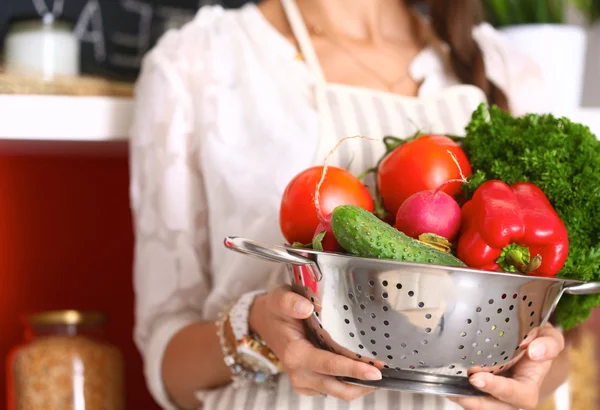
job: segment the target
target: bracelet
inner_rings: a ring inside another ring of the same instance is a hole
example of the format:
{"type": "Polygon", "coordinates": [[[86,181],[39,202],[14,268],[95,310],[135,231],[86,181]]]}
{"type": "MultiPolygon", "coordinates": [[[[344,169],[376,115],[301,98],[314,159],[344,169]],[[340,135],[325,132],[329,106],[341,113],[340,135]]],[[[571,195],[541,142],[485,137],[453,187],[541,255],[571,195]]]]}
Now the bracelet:
{"type": "Polygon", "coordinates": [[[219,317],[216,323],[217,327],[217,335],[219,339],[221,349],[225,363],[229,368],[232,374],[233,388],[242,388],[254,383],[263,384],[270,388],[274,388],[274,378],[268,376],[264,373],[259,371],[249,370],[239,363],[236,356],[236,352],[231,349],[225,333],[225,326],[229,317],[229,312],[236,303],[231,303],[223,311],[219,313],[219,317]]]}

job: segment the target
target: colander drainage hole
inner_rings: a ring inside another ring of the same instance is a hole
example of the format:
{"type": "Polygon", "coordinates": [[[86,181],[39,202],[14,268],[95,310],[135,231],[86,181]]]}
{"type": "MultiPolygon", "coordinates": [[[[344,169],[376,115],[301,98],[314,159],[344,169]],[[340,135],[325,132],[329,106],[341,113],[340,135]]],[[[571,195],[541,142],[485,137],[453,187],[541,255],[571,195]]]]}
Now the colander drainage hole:
{"type": "Polygon", "coordinates": [[[369,298],[372,302],[373,301],[375,300],[375,296],[374,295],[370,295],[369,298]]]}
{"type": "Polygon", "coordinates": [[[358,322],[360,323],[364,322],[363,321],[362,317],[357,317],[358,322]]]}
{"type": "Polygon", "coordinates": [[[423,361],[419,361],[419,365],[424,366],[425,364],[425,362],[423,361]]]}
{"type": "Polygon", "coordinates": [[[459,350],[463,350],[464,349],[464,345],[459,345],[458,348],[459,350]]]}
{"type": "Polygon", "coordinates": [[[364,349],[364,346],[361,344],[358,345],[359,349],[364,349]]]}
{"type": "Polygon", "coordinates": [[[362,291],[362,286],[361,285],[357,285],[357,287],[356,287],[358,291],[362,291]]]}
{"type": "Polygon", "coordinates": [[[401,355],[401,359],[404,360],[408,357],[405,355],[401,355]]]}
{"type": "Polygon", "coordinates": [[[505,366],[502,366],[501,365],[500,370],[504,369],[505,366]]]}
{"type": "Polygon", "coordinates": [[[375,326],[371,326],[371,329],[374,333],[376,331],[376,327],[375,326]]]}
{"type": "Polygon", "coordinates": [[[383,322],[385,326],[388,326],[389,324],[390,323],[386,320],[383,322]]]}
{"type": "Polygon", "coordinates": [[[388,297],[388,293],[387,292],[383,292],[382,295],[383,298],[387,298],[388,297]]]}
{"type": "Polygon", "coordinates": [[[349,307],[347,305],[343,305],[343,309],[347,311],[349,310],[349,307]]]}
{"type": "Polygon", "coordinates": [[[466,322],[467,324],[471,324],[472,322],[472,320],[471,319],[467,319],[466,322]]]}
{"type": "Polygon", "coordinates": [[[412,354],[413,352],[413,355],[417,355],[419,353],[418,350],[413,350],[412,354]]]}
{"type": "Polygon", "coordinates": [[[363,304],[361,304],[359,305],[362,310],[366,309],[365,308],[365,305],[363,304]]]}
{"type": "Polygon", "coordinates": [[[509,308],[510,312],[511,311],[514,309],[514,305],[510,305],[509,308]]]}
{"type": "Polygon", "coordinates": [[[495,345],[494,343],[494,348],[498,348],[499,346],[499,345],[497,342],[495,345]]]}
{"type": "Polygon", "coordinates": [[[527,334],[524,336],[524,340],[527,339],[528,335],[527,334]]]}
{"type": "Polygon", "coordinates": [[[362,330],[361,329],[360,334],[364,336],[366,333],[362,330]]]}
{"type": "Polygon", "coordinates": [[[516,299],[518,296],[519,295],[515,293],[514,295],[513,293],[513,299],[516,299]]]}
{"type": "Polygon", "coordinates": [[[359,359],[363,357],[359,354],[356,354],[356,357],[359,359]]]}
{"type": "Polygon", "coordinates": [[[387,306],[383,306],[382,309],[382,310],[387,312],[389,308],[387,306]]]}
{"type": "Polygon", "coordinates": [[[390,369],[390,367],[386,364],[385,366],[384,364],[384,369],[390,369]]]}
{"type": "Polygon", "coordinates": [[[401,343],[401,347],[404,348],[408,347],[407,346],[407,344],[405,343],[401,343]]]}
{"type": "Polygon", "coordinates": [[[478,345],[477,341],[476,343],[475,341],[472,345],[473,347],[477,347],[478,345]]]}
{"type": "Polygon", "coordinates": [[[496,366],[498,363],[499,362],[493,362],[492,366],[496,366]]]}
{"type": "Polygon", "coordinates": [[[428,328],[425,329],[426,334],[427,333],[429,333],[433,330],[432,329],[428,327],[428,328]]]}
{"type": "Polygon", "coordinates": [[[370,316],[373,320],[374,319],[376,318],[376,314],[375,313],[371,313],[370,316]]]}
{"type": "Polygon", "coordinates": [[[409,297],[413,297],[414,296],[414,292],[413,291],[409,291],[408,294],[409,297]]]}
{"type": "Polygon", "coordinates": [[[462,373],[462,371],[458,371],[457,374],[457,375],[461,375],[462,373]]]}
{"type": "Polygon", "coordinates": [[[454,369],[455,367],[455,365],[451,365],[450,364],[449,369],[454,369]]]}
{"type": "Polygon", "coordinates": [[[348,298],[352,300],[354,297],[353,293],[348,293],[348,298]]]}
{"type": "Polygon", "coordinates": [[[494,299],[490,299],[488,302],[490,305],[494,303],[494,299]]]}
{"type": "Polygon", "coordinates": [[[502,356],[506,354],[505,353],[507,352],[503,351],[499,354],[502,356]]]}
{"type": "Polygon", "coordinates": [[[425,315],[426,320],[427,319],[431,319],[432,315],[428,313],[428,314],[425,315]]]}
{"type": "Polygon", "coordinates": [[[346,324],[349,324],[350,323],[349,319],[346,319],[344,320],[346,324]]]}
{"type": "Polygon", "coordinates": [[[402,284],[398,283],[396,285],[397,290],[398,289],[402,289],[402,284]]]}
{"type": "Polygon", "coordinates": [[[310,299],[313,304],[315,301],[314,297],[311,297],[310,299]]]}
{"type": "Polygon", "coordinates": [[[317,312],[315,312],[316,317],[319,317],[319,313],[317,312]]]}
{"type": "Polygon", "coordinates": [[[534,322],[533,321],[530,323],[530,327],[533,327],[534,326],[534,322]]]}
{"type": "Polygon", "coordinates": [[[486,322],[490,322],[491,319],[488,317],[486,317],[485,320],[486,322]]]}
{"type": "Polygon", "coordinates": [[[385,346],[387,350],[391,350],[391,346],[389,345],[387,345],[385,346]]]}
{"type": "Polygon", "coordinates": [[[374,362],[370,361],[369,362],[370,365],[374,365],[374,362]]]}
{"type": "Polygon", "coordinates": [[[389,333],[384,333],[384,337],[387,338],[391,337],[390,336],[389,333]]]}
{"type": "Polygon", "coordinates": [[[419,308],[423,308],[424,306],[424,302],[419,302],[418,304],[419,308]]]}
{"type": "Polygon", "coordinates": [[[531,307],[533,303],[531,300],[528,304],[528,307],[531,307]]]}
{"type": "Polygon", "coordinates": [[[528,300],[527,299],[527,295],[524,295],[522,299],[524,301],[528,300]]]}
{"type": "Polygon", "coordinates": [[[505,320],[505,321],[507,324],[510,320],[511,319],[507,317],[505,320]]]}
{"type": "Polygon", "coordinates": [[[374,282],[375,281],[371,280],[370,279],[369,284],[372,288],[374,286],[374,282]]]}
{"type": "Polygon", "coordinates": [[[465,332],[463,332],[459,335],[462,337],[466,337],[467,335],[467,333],[465,332]]]}
{"type": "Polygon", "coordinates": [[[350,337],[355,337],[355,334],[352,332],[349,333],[350,337]]]}
{"type": "Polygon", "coordinates": [[[500,307],[498,310],[497,308],[497,313],[500,314],[502,313],[502,309],[500,307]]]}
{"type": "Polygon", "coordinates": [[[401,371],[400,367],[396,367],[395,370],[397,371],[401,371]]]}
{"type": "Polygon", "coordinates": [[[534,317],[535,311],[532,311],[530,314],[531,318],[533,315],[534,317]]]}
{"type": "Polygon", "coordinates": [[[421,343],[424,345],[427,345],[428,343],[428,341],[427,340],[423,340],[421,343]]]}
{"type": "Polygon", "coordinates": [[[477,307],[476,309],[476,313],[477,311],[478,313],[482,311],[482,308],[481,307],[477,307]]]}
{"type": "Polygon", "coordinates": [[[503,360],[506,361],[509,359],[508,355],[507,357],[506,355],[503,360]]]}
{"type": "Polygon", "coordinates": [[[484,332],[480,329],[478,329],[476,333],[478,334],[476,335],[480,335],[484,332]]]}
{"type": "Polygon", "coordinates": [[[507,295],[506,294],[502,294],[502,299],[506,299],[507,295]]]}
{"type": "Polygon", "coordinates": [[[462,361],[466,360],[466,356],[461,356],[461,360],[464,360],[462,361]]]}
{"type": "Polygon", "coordinates": [[[388,281],[387,280],[383,280],[385,281],[382,281],[382,284],[384,287],[388,285],[388,281]]]}
{"type": "Polygon", "coordinates": [[[377,352],[375,351],[370,352],[374,355],[372,356],[377,356],[377,352]]]}
{"type": "Polygon", "coordinates": [[[388,355],[387,357],[389,360],[393,360],[393,356],[392,355],[388,355]]]}
{"type": "Polygon", "coordinates": [[[491,339],[490,338],[486,338],[485,341],[486,343],[490,343],[491,339]]]}
{"type": "Polygon", "coordinates": [[[370,341],[371,344],[375,345],[376,343],[376,341],[372,339],[370,341]]]}
{"type": "Polygon", "coordinates": [[[409,365],[409,369],[415,369],[415,366],[413,365],[409,365]]]}

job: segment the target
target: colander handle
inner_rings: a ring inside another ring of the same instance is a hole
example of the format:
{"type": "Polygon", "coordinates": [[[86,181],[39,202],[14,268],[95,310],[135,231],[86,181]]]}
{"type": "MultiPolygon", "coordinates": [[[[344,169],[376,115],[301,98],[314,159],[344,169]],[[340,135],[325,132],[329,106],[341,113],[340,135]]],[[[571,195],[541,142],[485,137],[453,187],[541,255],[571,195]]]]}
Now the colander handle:
{"type": "Polygon", "coordinates": [[[224,245],[230,249],[241,253],[258,257],[271,261],[292,264],[297,266],[312,264],[313,262],[309,259],[293,253],[284,247],[269,245],[251,240],[233,236],[229,236],[224,241],[224,245]]]}
{"type": "Polygon", "coordinates": [[[600,293],[600,282],[589,282],[581,284],[578,285],[568,286],[564,288],[564,293],[572,295],[587,295],[596,294],[600,293]]]}

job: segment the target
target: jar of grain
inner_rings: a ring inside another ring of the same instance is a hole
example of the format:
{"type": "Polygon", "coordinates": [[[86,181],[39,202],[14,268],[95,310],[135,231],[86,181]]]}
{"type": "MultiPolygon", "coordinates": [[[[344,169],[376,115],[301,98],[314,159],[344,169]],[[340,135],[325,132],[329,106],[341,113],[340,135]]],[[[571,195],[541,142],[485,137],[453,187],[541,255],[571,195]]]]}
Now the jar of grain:
{"type": "Polygon", "coordinates": [[[82,312],[69,310],[45,312],[29,316],[26,321],[25,342],[13,350],[8,357],[8,410],[124,410],[123,360],[120,351],[105,340],[104,333],[105,316],[98,312],[82,312]]]}

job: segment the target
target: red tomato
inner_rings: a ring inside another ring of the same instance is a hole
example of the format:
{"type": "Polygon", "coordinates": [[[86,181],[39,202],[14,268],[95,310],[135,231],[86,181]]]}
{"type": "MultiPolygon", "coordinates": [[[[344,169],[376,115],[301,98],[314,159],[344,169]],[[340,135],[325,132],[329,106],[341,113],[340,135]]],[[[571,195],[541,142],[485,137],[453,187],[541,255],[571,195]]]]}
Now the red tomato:
{"type": "MultiPolygon", "coordinates": [[[[295,242],[306,244],[310,243],[320,222],[318,218],[314,200],[315,191],[322,174],[323,166],[315,166],[302,172],[292,179],[284,191],[280,209],[280,226],[285,239],[291,244],[295,242]]],[[[338,205],[354,205],[372,212],[374,208],[373,200],[369,192],[359,179],[346,170],[336,167],[329,166],[326,177],[320,189],[320,197],[319,202],[323,216],[329,215],[338,205]]]]}
{"type": "MultiPolygon", "coordinates": [[[[469,177],[472,172],[467,156],[457,143],[445,136],[437,135],[426,135],[401,145],[389,154],[380,164],[377,177],[379,189],[385,207],[392,215],[396,215],[401,204],[409,197],[418,192],[437,188],[451,179],[460,179],[460,172],[448,150],[455,155],[465,177],[469,177]]],[[[461,191],[461,182],[447,184],[442,190],[453,197],[461,191]]]]}

